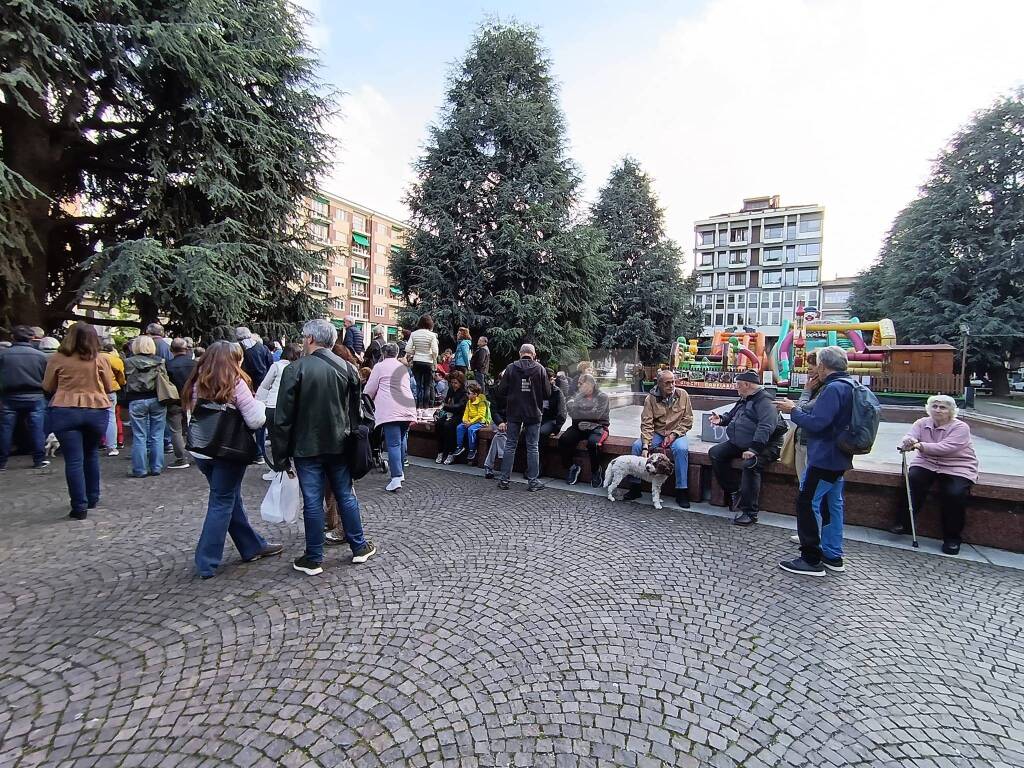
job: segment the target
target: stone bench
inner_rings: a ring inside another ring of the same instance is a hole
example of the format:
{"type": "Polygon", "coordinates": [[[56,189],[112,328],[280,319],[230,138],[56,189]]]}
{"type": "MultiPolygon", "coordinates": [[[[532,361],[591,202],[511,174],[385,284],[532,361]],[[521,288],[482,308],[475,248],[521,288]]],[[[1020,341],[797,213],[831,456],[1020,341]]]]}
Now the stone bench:
{"type": "MultiPolygon", "coordinates": [[[[1024,479],[1016,476],[982,473],[969,501],[963,538],[964,542],[1024,553],[1024,479]]],[[[850,470],[845,476],[846,524],[886,530],[895,523],[906,495],[901,472],[887,464],[850,470]]],[[[690,501],[706,501],[716,506],[727,506],[725,493],[713,476],[708,452],[712,444],[691,439],[689,454],[688,488],[690,501]]],[[[764,470],[760,504],[763,511],[794,515],[798,487],[794,470],[776,462],[764,470]]],[[[433,459],[438,454],[434,424],[413,424],[409,434],[409,453],[415,456],[433,459]]],[[[916,513],[918,536],[941,538],[941,518],[934,497],[930,496],[924,508],[916,513]]],[[[541,474],[562,480],[567,472],[558,455],[557,438],[552,436],[541,445],[541,474]]],[[[635,438],[609,436],[601,448],[602,462],[604,466],[617,456],[629,454],[635,438]]],[[[482,468],[494,431],[486,426],[478,432],[478,453],[474,464],[482,468]]],[[[583,468],[579,482],[590,482],[590,471],[585,442],[577,446],[577,462],[583,468]]],[[[520,473],[525,467],[525,452],[519,448],[513,470],[520,473]]],[[[738,470],[741,463],[738,459],[733,465],[738,470]]]]}

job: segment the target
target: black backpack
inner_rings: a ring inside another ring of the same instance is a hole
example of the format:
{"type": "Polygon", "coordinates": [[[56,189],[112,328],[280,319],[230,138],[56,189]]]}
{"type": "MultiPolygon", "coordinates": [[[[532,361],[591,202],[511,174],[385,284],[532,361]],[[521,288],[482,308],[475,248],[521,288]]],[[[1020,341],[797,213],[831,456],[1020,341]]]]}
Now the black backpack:
{"type": "Polygon", "coordinates": [[[841,378],[836,380],[850,385],[852,389],[851,417],[849,426],[837,435],[836,442],[840,450],[850,455],[864,455],[870,453],[876,438],[880,421],[881,405],[874,393],[860,382],[849,378],[841,378]]]}

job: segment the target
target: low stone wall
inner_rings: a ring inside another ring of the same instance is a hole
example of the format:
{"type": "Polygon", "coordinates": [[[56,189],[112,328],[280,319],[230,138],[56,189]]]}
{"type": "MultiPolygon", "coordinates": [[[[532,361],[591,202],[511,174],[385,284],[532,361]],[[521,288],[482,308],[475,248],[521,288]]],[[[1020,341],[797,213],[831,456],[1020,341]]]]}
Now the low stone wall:
{"type": "MultiPolygon", "coordinates": [[[[1024,553],[1024,479],[1014,476],[982,473],[969,501],[963,540],[969,543],[1024,553]]],[[[845,475],[846,520],[848,524],[881,529],[888,529],[897,519],[906,494],[901,473],[885,466],[852,470],[845,475]]],[[[797,490],[795,472],[786,466],[776,463],[764,471],[760,509],[770,512],[794,515],[797,490]]],[[[724,492],[712,475],[708,453],[710,445],[697,442],[690,448],[689,481],[689,496],[692,501],[707,501],[716,506],[727,506],[724,492]]],[[[409,450],[412,455],[433,459],[438,451],[434,426],[430,424],[413,424],[409,436],[409,450]]],[[[932,499],[916,515],[919,536],[941,538],[941,526],[938,507],[932,499]]],[[[551,438],[541,448],[542,475],[563,479],[566,471],[559,461],[556,438],[551,438]]],[[[611,436],[601,449],[605,467],[615,456],[629,454],[634,439],[611,436]]],[[[475,464],[482,467],[493,433],[489,427],[478,432],[478,454],[475,464]]],[[[583,470],[580,482],[590,482],[589,461],[582,443],[577,448],[577,459],[583,470]]],[[[525,468],[525,455],[521,449],[517,452],[515,471],[520,472],[525,468]]]]}

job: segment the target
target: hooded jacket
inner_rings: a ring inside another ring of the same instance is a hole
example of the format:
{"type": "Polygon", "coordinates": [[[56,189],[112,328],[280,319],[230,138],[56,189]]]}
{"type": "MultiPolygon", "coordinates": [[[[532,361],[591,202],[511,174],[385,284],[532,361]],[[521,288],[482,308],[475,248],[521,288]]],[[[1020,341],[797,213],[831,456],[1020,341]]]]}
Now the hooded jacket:
{"type": "Polygon", "coordinates": [[[124,388],[126,403],[156,397],[156,381],[161,369],[166,375],[166,365],[164,359],[156,355],[134,355],[125,361],[125,370],[126,384],[124,388]]]}
{"type": "Polygon", "coordinates": [[[524,357],[506,367],[499,384],[499,389],[506,400],[506,409],[505,414],[508,422],[527,424],[541,423],[544,401],[550,397],[550,385],[545,368],[530,357],[524,357]]]}

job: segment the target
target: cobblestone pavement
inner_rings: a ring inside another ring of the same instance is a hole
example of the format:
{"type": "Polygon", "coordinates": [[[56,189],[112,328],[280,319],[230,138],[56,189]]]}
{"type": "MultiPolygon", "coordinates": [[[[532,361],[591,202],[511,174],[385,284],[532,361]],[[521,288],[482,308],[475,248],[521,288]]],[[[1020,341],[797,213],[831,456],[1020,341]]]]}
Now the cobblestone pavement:
{"type": "MultiPolygon", "coordinates": [[[[301,526],[258,526],[286,545],[285,557],[243,565],[229,543],[223,572],[208,582],[193,577],[190,558],[205,507],[206,486],[195,469],[129,481],[124,459],[106,459],[103,506],[82,523],[70,521],[59,460],[50,470],[31,471],[22,456],[0,480],[0,766],[744,766],[1024,766],[1024,579],[1015,571],[851,543],[849,572],[818,580],[787,575],[775,563],[791,546],[777,529],[736,530],[722,520],[554,491],[531,494],[521,484],[504,493],[484,479],[412,467],[402,493],[385,495],[379,475],[360,482],[365,525],[381,551],[360,567],[330,549],[324,576],[306,578],[288,566],[301,549],[301,526]]],[[[256,514],[264,485],[254,467],[246,480],[245,501],[256,514]]]]}

